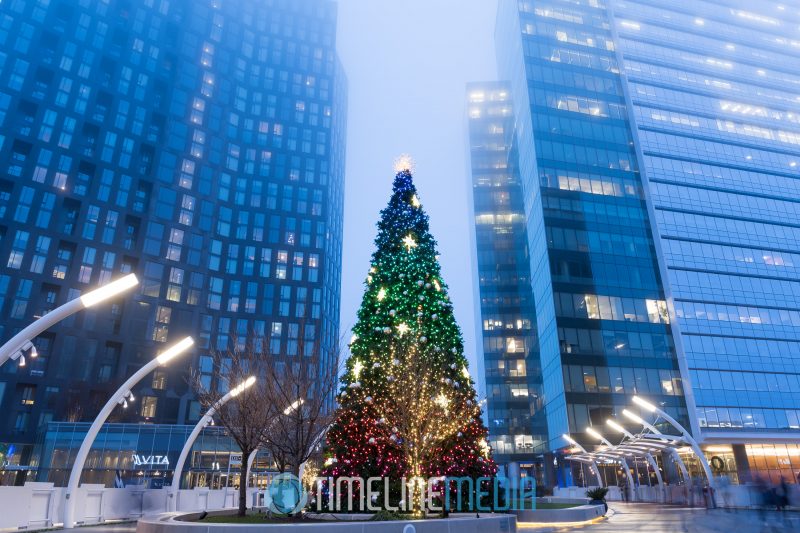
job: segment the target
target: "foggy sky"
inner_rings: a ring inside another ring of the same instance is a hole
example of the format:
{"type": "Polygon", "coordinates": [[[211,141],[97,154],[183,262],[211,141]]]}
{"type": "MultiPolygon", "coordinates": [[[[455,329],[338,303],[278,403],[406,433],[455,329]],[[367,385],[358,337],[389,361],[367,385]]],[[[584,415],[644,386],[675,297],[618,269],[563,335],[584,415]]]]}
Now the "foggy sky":
{"type": "Polygon", "coordinates": [[[338,0],[337,48],[348,79],[349,91],[341,312],[341,332],[345,340],[349,338],[364,291],[363,284],[374,248],[379,212],[388,203],[394,176],[392,162],[400,153],[409,153],[415,162],[414,178],[423,207],[429,215],[432,234],[437,241],[444,280],[449,286],[456,317],[464,335],[465,349],[473,376],[477,378],[473,292],[467,190],[469,168],[464,95],[466,82],[496,79],[493,37],[496,0],[338,0]]]}

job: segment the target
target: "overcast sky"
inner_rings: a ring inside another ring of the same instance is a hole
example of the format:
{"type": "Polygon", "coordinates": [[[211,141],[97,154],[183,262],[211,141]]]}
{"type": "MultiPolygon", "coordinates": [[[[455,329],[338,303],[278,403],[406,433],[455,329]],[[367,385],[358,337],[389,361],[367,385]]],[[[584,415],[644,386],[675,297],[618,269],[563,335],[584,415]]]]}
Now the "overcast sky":
{"type": "Polygon", "coordinates": [[[381,209],[387,204],[394,175],[391,163],[400,153],[409,153],[414,158],[416,169],[414,177],[421,201],[430,218],[433,235],[438,241],[444,278],[449,287],[457,319],[464,335],[471,371],[476,374],[474,308],[471,275],[469,225],[467,206],[468,162],[464,95],[466,82],[496,79],[493,38],[496,0],[339,0],[337,46],[349,82],[349,94],[341,313],[341,329],[347,340],[363,295],[363,281],[366,276],[377,230],[375,226],[381,209]]]}

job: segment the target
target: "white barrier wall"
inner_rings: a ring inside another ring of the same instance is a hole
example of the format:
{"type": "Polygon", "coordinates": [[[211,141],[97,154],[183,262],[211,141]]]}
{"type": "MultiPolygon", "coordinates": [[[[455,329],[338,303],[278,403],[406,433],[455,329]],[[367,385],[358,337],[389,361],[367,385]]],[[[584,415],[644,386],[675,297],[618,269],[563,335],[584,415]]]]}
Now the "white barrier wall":
{"type": "MultiPolygon", "coordinates": [[[[657,486],[641,486],[636,488],[638,502],[649,502],[706,507],[706,495],[700,487],[688,487],[684,485],[666,485],[663,491],[657,486]]],[[[732,485],[715,491],[715,502],[717,507],[756,508],[762,504],[760,496],[752,485],[732,485]]],[[[554,487],[554,496],[568,498],[584,498],[587,488],[574,486],[570,487],[554,487]]],[[[790,505],[797,506],[800,502],[800,486],[794,484],[789,486],[789,497],[790,505]]],[[[622,501],[620,489],[615,486],[611,486],[605,500],[612,501],[622,501]]]]}
{"type": "MultiPolygon", "coordinates": [[[[116,488],[106,488],[101,485],[84,484],[77,490],[75,518],[78,524],[101,523],[105,521],[130,520],[146,515],[167,512],[168,489],[144,489],[140,487],[116,488]]],[[[0,499],[2,510],[0,514],[0,529],[38,529],[62,523],[65,488],[54,487],[52,483],[29,482],[22,486],[0,486],[0,499]]],[[[213,490],[205,488],[178,491],[177,511],[200,511],[212,509],[236,508],[238,500],[238,490],[234,488],[213,490]]],[[[248,488],[248,508],[255,500],[256,488],[248,488]]]]}

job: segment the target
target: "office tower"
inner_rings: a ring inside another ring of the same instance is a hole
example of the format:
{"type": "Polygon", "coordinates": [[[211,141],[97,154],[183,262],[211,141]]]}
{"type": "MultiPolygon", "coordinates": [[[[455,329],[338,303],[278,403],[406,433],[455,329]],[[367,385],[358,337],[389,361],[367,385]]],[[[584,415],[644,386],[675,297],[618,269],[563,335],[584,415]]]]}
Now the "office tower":
{"type": "Polygon", "coordinates": [[[472,195],[471,209],[475,224],[473,269],[476,296],[480,304],[475,313],[481,351],[479,373],[485,380],[486,405],[485,410],[494,458],[507,474],[531,473],[525,464],[532,464],[546,447],[547,437],[541,393],[541,377],[526,232],[524,211],[516,155],[513,151],[514,117],[509,90],[506,84],[495,82],[467,84],[467,106],[471,168],[470,190],[472,195]]]}
{"type": "Polygon", "coordinates": [[[135,389],[136,403],[113,414],[112,421],[129,423],[188,424],[198,420],[201,410],[186,380],[193,367],[207,386],[215,378],[209,353],[265,339],[272,354],[296,355],[298,343],[330,355],[336,348],[338,333],[346,82],[335,52],[336,5],[332,2],[304,0],[114,1],[106,2],[4,2],[0,7],[0,258],[1,338],[5,340],[37,317],[97,285],[131,271],[142,280],[137,292],[94,310],[82,312],[35,339],[40,357],[21,369],[8,362],[0,371],[1,441],[12,447],[11,463],[24,473],[33,443],[51,421],[90,421],[112,392],[165,345],[190,334],[197,339],[196,351],[178,365],[155,372],[135,389]]]}
{"type": "Polygon", "coordinates": [[[677,321],[675,325],[685,356],[700,435],[712,454],[720,457],[734,474],[745,475],[754,470],[778,481],[781,475],[792,482],[800,471],[800,287],[798,274],[800,243],[796,222],[800,197],[800,101],[797,88],[800,84],[799,40],[800,8],[776,2],[693,2],[690,10],[649,1],[623,2],[610,2],[619,61],[626,75],[626,107],[636,126],[636,146],[648,189],[677,321]]]}
{"type": "Polygon", "coordinates": [[[638,394],[662,406],[703,442],[707,458],[720,457],[719,471],[744,480],[754,471],[794,480],[797,464],[798,413],[797,329],[799,304],[793,270],[798,246],[792,221],[797,193],[797,83],[797,9],[769,1],[750,6],[734,1],[700,1],[684,7],[649,1],[500,1],[496,33],[500,78],[509,80],[516,118],[516,138],[524,199],[551,450],[567,446],[559,435],[569,432],[586,446],[598,442],[582,432],[586,425],[598,426],[638,394]]]}
{"type": "Polygon", "coordinates": [[[510,82],[516,118],[520,173],[527,220],[527,229],[544,383],[544,397],[551,450],[566,446],[560,435],[568,433],[589,446],[598,442],[584,433],[586,426],[601,426],[637,392],[663,404],[670,413],[688,425],[688,415],[681,387],[680,372],[638,164],[609,29],[602,10],[588,6],[563,4],[557,1],[524,3],[502,2],[497,29],[500,76],[510,82]],[[592,21],[592,31],[584,37],[597,45],[581,51],[580,60],[571,61],[571,44],[558,40],[573,23],[560,20],[565,10],[576,19],[592,21]]]}

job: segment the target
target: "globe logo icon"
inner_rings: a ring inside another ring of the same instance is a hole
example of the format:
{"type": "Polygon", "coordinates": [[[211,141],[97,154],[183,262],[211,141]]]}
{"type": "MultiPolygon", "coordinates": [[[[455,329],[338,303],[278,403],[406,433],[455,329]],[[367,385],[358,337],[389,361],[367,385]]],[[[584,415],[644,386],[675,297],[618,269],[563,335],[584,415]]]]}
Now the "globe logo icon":
{"type": "Polygon", "coordinates": [[[274,477],[270,483],[268,490],[270,501],[268,507],[271,512],[279,514],[290,514],[299,512],[305,507],[308,495],[297,476],[289,473],[284,473],[274,477]]]}

